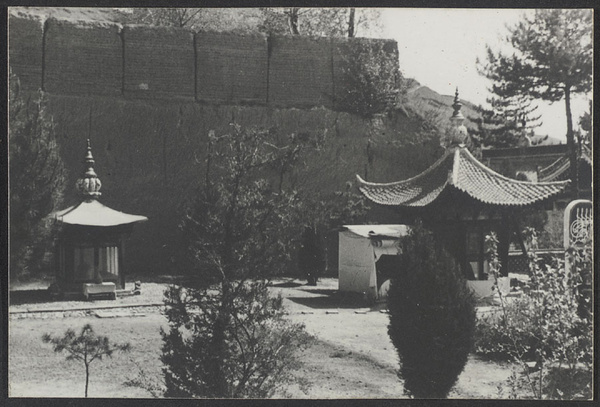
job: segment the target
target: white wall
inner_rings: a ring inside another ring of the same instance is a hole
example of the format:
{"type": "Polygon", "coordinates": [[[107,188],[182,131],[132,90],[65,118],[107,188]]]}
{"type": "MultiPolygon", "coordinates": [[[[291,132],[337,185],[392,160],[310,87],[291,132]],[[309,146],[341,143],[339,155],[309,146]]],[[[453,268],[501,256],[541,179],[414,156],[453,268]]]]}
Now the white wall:
{"type": "Polygon", "coordinates": [[[371,287],[377,287],[374,251],[369,238],[362,237],[358,236],[351,232],[340,232],[339,239],[339,291],[346,292],[367,293],[371,287]]]}

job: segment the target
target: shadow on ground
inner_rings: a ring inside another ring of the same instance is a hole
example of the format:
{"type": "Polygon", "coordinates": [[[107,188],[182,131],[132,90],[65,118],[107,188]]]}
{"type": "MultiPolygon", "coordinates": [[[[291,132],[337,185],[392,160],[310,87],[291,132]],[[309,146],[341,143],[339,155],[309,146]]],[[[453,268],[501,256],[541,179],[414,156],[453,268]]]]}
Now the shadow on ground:
{"type": "Polygon", "coordinates": [[[10,291],[9,298],[9,305],[35,304],[53,302],[59,301],[60,300],[52,297],[47,289],[30,289],[26,290],[22,290],[10,291]]]}
{"type": "Polygon", "coordinates": [[[273,284],[272,283],[272,287],[283,288],[293,288],[302,286],[305,284],[289,281],[285,282],[273,284]]]}
{"type": "Polygon", "coordinates": [[[320,290],[304,290],[302,291],[318,294],[322,294],[321,296],[307,297],[304,296],[300,297],[288,296],[287,299],[295,303],[314,309],[334,309],[339,308],[346,309],[369,308],[372,310],[377,310],[385,308],[385,304],[377,303],[374,304],[364,299],[362,295],[356,295],[352,293],[341,293],[333,289],[322,289],[320,290]]]}

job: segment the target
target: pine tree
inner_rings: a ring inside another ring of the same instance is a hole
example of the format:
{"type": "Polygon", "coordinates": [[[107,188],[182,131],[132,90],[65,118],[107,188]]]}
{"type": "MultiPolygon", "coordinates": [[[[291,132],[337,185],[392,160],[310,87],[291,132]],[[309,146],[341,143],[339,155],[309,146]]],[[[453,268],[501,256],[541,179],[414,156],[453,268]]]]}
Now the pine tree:
{"type": "Polygon", "coordinates": [[[575,140],[571,107],[572,94],[586,94],[592,90],[593,48],[593,11],[584,9],[543,9],[535,11],[533,16],[524,15],[520,22],[510,29],[506,40],[513,48],[512,56],[497,52],[488,47],[486,64],[480,67],[480,72],[492,81],[495,89],[502,89],[507,95],[526,96],[551,102],[564,100],[567,121],[566,126],[567,130],[566,135],[569,154],[572,186],[577,194],[578,189],[577,162],[577,148],[575,140]]]}
{"type": "Polygon", "coordinates": [[[23,97],[18,78],[11,74],[9,92],[9,154],[10,208],[10,273],[12,277],[21,277],[38,271],[47,263],[52,244],[52,225],[47,216],[61,204],[65,183],[65,170],[60,156],[55,133],[55,125],[47,110],[47,102],[45,94],[41,91],[35,99],[23,97]]]}
{"type": "Polygon", "coordinates": [[[478,124],[478,131],[481,142],[485,147],[500,148],[508,148],[523,145],[533,145],[537,142],[533,140],[534,130],[542,124],[541,117],[537,112],[537,107],[529,97],[521,96],[513,96],[503,95],[502,92],[497,92],[494,97],[488,99],[492,109],[486,109],[480,108],[482,117],[478,124]]]}
{"type": "Polygon", "coordinates": [[[57,353],[61,353],[66,350],[67,355],[65,360],[78,360],[84,363],[85,370],[85,397],[88,398],[88,393],[90,373],[90,364],[96,360],[101,360],[105,357],[112,358],[113,354],[118,351],[123,352],[129,352],[131,347],[130,343],[118,344],[112,343],[107,336],[97,335],[90,324],[86,324],[82,329],[80,334],[76,335],[75,331],[71,329],[67,330],[62,337],[55,337],[47,333],[43,335],[42,341],[53,345],[53,350],[57,353]]]}

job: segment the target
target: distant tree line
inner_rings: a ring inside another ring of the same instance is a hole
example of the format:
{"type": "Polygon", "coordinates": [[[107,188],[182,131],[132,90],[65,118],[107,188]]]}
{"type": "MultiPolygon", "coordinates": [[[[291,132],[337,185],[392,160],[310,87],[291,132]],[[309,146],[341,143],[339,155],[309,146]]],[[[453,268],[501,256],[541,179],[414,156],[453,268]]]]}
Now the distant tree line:
{"type": "Polygon", "coordinates": [[[276,34],[342,37],[372,36],[378,34],[382,27],[379,9],[355,8],[311,8],[289,7],[274,8],[270,7],[258,7],[256,8],[138,8],[128,9],[128,13],[124,13],[125,22],[150,25],[180,27],[184,27],[196,30],[225,31],[234,31],[242,33],[257,32],[276,34]]]}

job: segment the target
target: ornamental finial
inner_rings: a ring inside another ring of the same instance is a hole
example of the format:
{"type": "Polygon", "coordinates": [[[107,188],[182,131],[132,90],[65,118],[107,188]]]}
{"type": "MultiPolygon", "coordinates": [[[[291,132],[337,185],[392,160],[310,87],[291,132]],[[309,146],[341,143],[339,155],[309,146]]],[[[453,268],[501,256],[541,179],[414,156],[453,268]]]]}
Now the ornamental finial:
{"type": "Polygon", "coordinates": [[[464,120],[464,116],[462,114],[461,110],[462,104],[459,99],[459,96],[458,87],[456,87],[455,96],[453,105],[454,111],[452,115],[452,120],[464,120]]]}
{"type": "Polygon", "coordinates": [[[83,176],[77,180],[76,186],[80,193],[87,199],[97,199],[101,194],[99,191],[102,185],[93,168],[95,161],[92,154],[90,141],[88,138],[87,143],[87,151],[84,159],[85,169],[83,176]]]}
{"type": "Polygon", "coordinates": [[[450,119],[453,125],[446,131],[441,140],[441,145],[445,148],[450,149],[465,144],[468,139],[468,131],[464,123],[465,118],[461,111],[462,104],[459,99],[458,87],[457,86],[455,94],[454,102],[452,106],[454,109],[453,113],[450,119]]]}

